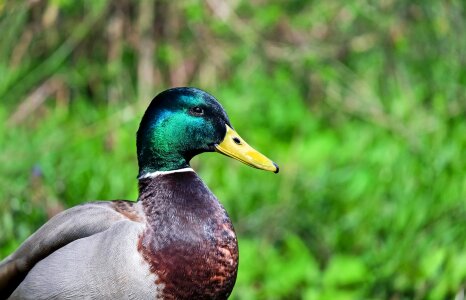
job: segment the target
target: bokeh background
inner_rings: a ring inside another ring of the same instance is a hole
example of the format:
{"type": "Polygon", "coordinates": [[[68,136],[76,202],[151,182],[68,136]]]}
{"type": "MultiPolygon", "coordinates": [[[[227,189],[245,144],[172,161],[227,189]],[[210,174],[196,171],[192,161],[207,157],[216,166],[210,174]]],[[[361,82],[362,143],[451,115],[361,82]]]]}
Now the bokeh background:
{"type": "Polygon", "coordinates": [[[96,199],[137,199],[135,135],[142,114],[155,94],[171,86],[195,86],[211,92],[223,104],[238,132],[252,145],[281,165],[280,175],[258,171],[216,154],[204,154],[192,160],[193,166],[226,207],[239,234],[240,268],[232,299],[461,299],[466,283],[466,4],[461,0],[417,1],[390,0],[372,1],[268,1],[262,0],[150,1],[111,0],[89,1],[54,0],[0,1],[0,257],[5,257],[51,216],[68,207],[96,199]]]}

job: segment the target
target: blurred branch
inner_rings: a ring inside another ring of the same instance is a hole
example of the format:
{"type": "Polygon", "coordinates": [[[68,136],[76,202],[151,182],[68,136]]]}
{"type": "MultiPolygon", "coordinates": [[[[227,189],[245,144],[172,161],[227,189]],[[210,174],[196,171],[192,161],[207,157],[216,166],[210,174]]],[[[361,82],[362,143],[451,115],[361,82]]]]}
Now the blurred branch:
{"type": "Polygon", "coordinates": [[[155,46],[152,36],[152,25],[154,21],[154,0],[142,0],[139,2],[138,23],[138,35],[139,39],[138,50],[139,58],[137,75],[138,81],[138,85],[137,92],[139,101],[145,101],[152,98],[153,89],[154,67],[153,59],[155,46]]]}
{"type": "Polygon", "coordinates": [[[247,44],[250,45],[254,45],[258,38],[259,34],[253,27],[249,26],[246,22],[242,21],[240,17],[236,14],[235,9],[230,1],[220,0],[222,1],[207,0],[206,2],[209,7],[212,11],[215,17],[216,17],[229,26],[231,30],[247,44]]]}
{"type": "Polygon", "coordinates": [[[22,73],[14,73],[8,78],[4,80],[6,84],[0,85],[0,98],[11,97],[17,97],[32,87],[38,82],[40,82],[51,75],[54,72],[63,64],[77,46],[87,37],[89,32],[94,28],[96,23],[101,20],[102,15],[106,12],[106,4],[98,10],[92,11],[86,16],[84,20],[77,25],[69,37],[62,43],[44,60],[22,77],[21,78],[22,73]]]}
{"type": "Polygon", "coordinates": [[[64,89],[64,83],[59,79],[55,78],[51,78],[42,84],[25,98],[25,100],[18,106],[16,110],[11,116],[6,123],[10,126],[13,126],[18,124],[25,120],[32,113],[45,102],[47,98],[51,96],[52,94],[57,93],[64,89]]]}
{"type": "Polygon", "coordinates": [[[10,67],[14,68],[21,64],[23,58],[27,53],[28,48],[33,38],[33,33],[30,29],[26,29],[21,36],[16,46],[14,47],[13,52],[11,56],[10,63],[10,67]]]}
{"type": "MultiPolygon", "coordinates": [[[[121,2],[117,1],[114,3],[115,7],[115,11],[109,18],[107,26],[108,44],[108,64],[107,68],[109,69],[110,77],[116,79],[116,81],[120,81],[118,75],[122,69],[121,65],[122,45],[123,33],[124,19],[123,21],[124,16],[119,6],[121,2]]],[[[111,84],[108,89],[108,96],[107,100],[109,104],[113,104],[117,102],[122,98],[122,94],[121,90],[122,88],[120,84],[111,84]]]]}

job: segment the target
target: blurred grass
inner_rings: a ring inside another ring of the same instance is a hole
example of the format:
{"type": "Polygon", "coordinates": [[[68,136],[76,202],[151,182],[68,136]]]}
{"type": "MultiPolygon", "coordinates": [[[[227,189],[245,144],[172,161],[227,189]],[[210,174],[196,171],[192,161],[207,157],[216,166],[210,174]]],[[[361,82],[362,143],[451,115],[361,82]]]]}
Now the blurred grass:
{"type": "Polygon", "coordinates": [[[0,258],[7,255],[54,213],[76,204],[99,199],[137,199],[136,179],[135,134],[140,119],[151,98],[145,94],[178,85],[194,85],[213,93],[225,107],[236,129],[247,141],[280,164],[281,171],[278,176],[260,172],[213,153],[194,158],[193,165],[228,210],[238,232],[240,247],[240,268],[232,299],[448,299],[460,294],[466,283],[466,222],[465,135],[466,81],[464,28],[466,28],[465,7],[461,1],[435,1],[413,2],[386,0],[378,2],[339,1],[238,1],[233,3],[208,1],[201,5],[195,1],[113,1],[56,1],[0,2],[0,32],[4,33],[0,47],[0,140],[0,258]],[[139,83],[152,82],[147,91],[139,83]],[[147,45],[154,52],[146,56],[147,45]]]}

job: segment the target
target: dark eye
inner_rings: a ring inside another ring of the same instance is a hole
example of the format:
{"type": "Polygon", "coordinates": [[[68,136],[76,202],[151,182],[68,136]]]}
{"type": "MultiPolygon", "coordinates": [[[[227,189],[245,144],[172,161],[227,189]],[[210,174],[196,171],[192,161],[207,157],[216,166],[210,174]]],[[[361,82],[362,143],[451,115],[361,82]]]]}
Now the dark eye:
{"type": "Polygon", "coordinates": [[[190,113],[195,116],[202,116],[204,114],[204,110],[200,107],[196,106],[197,107],[193,107],[190,109],[190,113]]]}

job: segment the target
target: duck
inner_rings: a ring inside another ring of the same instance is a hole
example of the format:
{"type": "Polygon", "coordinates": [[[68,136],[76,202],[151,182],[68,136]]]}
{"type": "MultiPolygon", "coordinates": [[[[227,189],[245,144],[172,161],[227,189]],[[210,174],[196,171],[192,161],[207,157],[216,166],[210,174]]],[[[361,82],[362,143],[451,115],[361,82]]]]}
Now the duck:
{"type": "Polygon", "coordinates": [[[17,250],[0,262],[0,298],[5,299],[227,299],[232,292],[237,276],[239,257],[237,238],[233,225],[224,207],[191,167],[190,162],[193,157],[204,152],[217,152],[257,169],[278,173],[278,165],[249,145],[234,129],[224,109],[214,96],[202,90],[191,87],[177,87],[163,91],[153,98],[143,116],[136,135],[138,168],[138,197],[136,201],[122,200],[88,202],[68,209],[54,216],[21,244],[17,250]]]}

